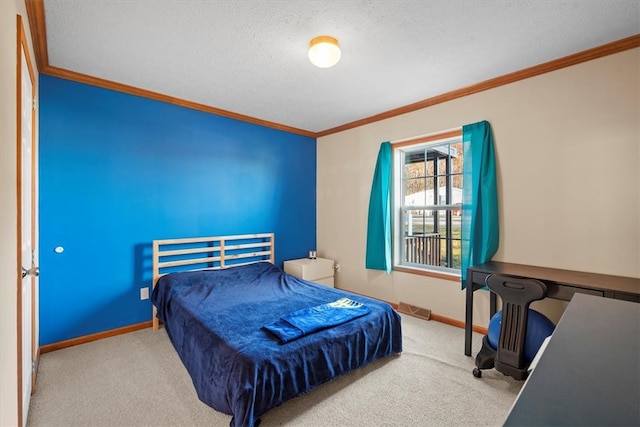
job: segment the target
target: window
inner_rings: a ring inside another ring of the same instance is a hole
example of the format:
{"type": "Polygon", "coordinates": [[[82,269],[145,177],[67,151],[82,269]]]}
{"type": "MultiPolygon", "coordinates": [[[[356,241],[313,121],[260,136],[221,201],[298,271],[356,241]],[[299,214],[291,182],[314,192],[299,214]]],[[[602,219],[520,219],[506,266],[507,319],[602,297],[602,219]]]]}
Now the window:
{"type": "Polygon", "coordinates": [[[431,271],[460,274],[461,264],[461,220],[463,176],[463,158],[462,137],[459,131],[436,138],[429,138],[410,141],[394,145],[394,221],[395,225],[394,266],[431,271]]]}

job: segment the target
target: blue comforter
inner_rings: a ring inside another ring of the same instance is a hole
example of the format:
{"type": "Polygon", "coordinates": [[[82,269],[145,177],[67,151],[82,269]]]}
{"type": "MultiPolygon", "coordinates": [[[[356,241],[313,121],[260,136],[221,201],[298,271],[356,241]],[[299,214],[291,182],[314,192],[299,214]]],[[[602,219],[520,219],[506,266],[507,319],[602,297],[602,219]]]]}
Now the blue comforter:
{"type": "Polygon", "coordinates": [[[401,325],[399,315],[386,303],[302,280],[287,274],[273,264],[261,262],[222,270],[173,273],[162,277],[154,289],[152,299],[169,337],[190,375],[200,400],[219,411],[232,415],[231,426],[255,426],[261,414],[293,397],[301,395],[334,378],[379,359],[402,351],[401,325]],[[365,307],[368,312],[335,325],[322,326],[284,344],[262,328],[294,313],[331,303],[346,297],[365,307]]]}

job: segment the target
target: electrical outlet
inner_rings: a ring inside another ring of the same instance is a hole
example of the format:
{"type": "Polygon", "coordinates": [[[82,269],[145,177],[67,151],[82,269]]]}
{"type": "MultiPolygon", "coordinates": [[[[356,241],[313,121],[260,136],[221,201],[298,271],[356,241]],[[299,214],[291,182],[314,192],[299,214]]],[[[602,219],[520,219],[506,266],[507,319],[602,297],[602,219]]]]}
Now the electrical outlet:
{"type": "Polygon", "coordinates": [[[335,266],[335,270],[338,274],[340,272],[341,268],[340,264],[336,264],[335,266]]]}
{"type": "Polygon", "coordinates": [[[149,299],[149,288],[147,287],[142,287],[144,288],[140,288],[140,300],[145,300],[149,299]]]}

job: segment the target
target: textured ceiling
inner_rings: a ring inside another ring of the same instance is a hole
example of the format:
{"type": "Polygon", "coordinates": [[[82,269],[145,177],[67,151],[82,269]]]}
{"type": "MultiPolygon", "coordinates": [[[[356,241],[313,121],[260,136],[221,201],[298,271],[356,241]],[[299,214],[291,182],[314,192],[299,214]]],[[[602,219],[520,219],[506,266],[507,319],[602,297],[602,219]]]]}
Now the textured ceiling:
{"type": "Polygon", "coordinates": [[[640,2],[636,0],[549,0],[467,1],[445,0],[392,1],[270,0],[257,1],[189,0],[44,0],[49,65],[307,131],[319,132],[362,119],[496,77],[640,33],[640,2]],[[342,49],[342,59],[334,68],[324,69],[315,68],[307,58],[308,43],[313,37],[324,34],[337,37],[342,49]]]}

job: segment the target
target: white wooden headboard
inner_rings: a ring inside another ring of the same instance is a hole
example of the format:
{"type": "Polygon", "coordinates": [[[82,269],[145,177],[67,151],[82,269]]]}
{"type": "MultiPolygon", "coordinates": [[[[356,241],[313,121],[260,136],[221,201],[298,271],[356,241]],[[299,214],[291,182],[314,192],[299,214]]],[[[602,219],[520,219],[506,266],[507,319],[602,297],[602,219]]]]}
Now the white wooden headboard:
{"type": "MultiPolygon", "coordinates": [[[[157,282],[163,275],[173,272],[200,270],[213,270],[263,261],[275,262],[274,255],[274,233],[264,233],[260,234],[253,234],[207,237],[153,240],[153,285],[154,289],[157,282]]],[[[153,308],[153,329],[159,329],[159,322],[155,305],[153,308]]]]}

